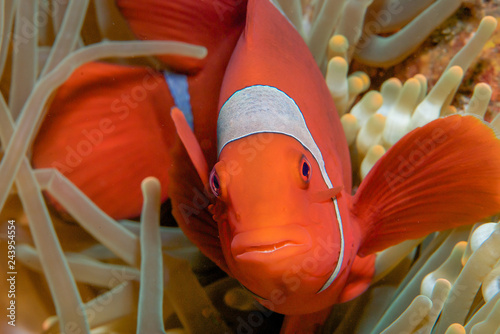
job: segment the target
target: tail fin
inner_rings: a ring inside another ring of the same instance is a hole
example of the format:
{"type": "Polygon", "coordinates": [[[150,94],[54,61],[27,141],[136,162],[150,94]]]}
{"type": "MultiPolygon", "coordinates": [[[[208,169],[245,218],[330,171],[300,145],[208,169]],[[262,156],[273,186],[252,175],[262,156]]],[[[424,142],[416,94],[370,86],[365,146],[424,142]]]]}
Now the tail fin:
{"type": "Polygon", "coordinates": [[[353,199],[353,217],[360,222],[361,230],[365,232],[359,254],[367,254],[384,249],[405,240],[418,238],[432,232],[474,223],[481,219],[500,212],[500,142],[492,128],[474,116],[453,115],[445,118],[438,119],[409,133],[388,151],[373,168],[362,183],[353,199]]]}

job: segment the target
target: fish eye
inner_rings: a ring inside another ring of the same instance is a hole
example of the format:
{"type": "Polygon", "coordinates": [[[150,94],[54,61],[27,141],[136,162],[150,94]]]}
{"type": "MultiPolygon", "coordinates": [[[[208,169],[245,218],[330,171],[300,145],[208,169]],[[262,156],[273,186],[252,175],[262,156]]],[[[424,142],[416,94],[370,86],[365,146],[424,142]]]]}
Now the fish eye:
{"type": "Polygon", "coordinates": [[[305,156],[303,156],[300,162],[299,169],[300,167],[300,173],[301,177],[304,182],[308,183],[311,177],[311,170],[312,172],[311,166],[309,162],[305,156]]]}
{"type": "Polygon", "coordinates": [[[221,192],[220,181],[219,177],[215,169],[214,167],[210,174],[209,181],[210,187],[212,192],[216,197],[220,197],[221,192]]]}

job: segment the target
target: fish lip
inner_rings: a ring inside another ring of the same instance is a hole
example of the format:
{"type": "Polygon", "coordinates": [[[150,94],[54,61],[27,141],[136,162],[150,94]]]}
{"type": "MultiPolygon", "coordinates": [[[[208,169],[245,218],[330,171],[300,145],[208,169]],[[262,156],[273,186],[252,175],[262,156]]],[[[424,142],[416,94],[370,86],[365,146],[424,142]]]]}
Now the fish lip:
{"type": "Polygon", "coordinates": [[[289,225],[274,227],[269,227],[248,231],[241,232],[235,235],[231,243],[231,251],[235,259],[242,261],[262,262],[270,259],[277,260],[291,256],[302,254],[311,248],[311,238],[309,233],[306,228],[297,224],[287,224],[289,225]]]}

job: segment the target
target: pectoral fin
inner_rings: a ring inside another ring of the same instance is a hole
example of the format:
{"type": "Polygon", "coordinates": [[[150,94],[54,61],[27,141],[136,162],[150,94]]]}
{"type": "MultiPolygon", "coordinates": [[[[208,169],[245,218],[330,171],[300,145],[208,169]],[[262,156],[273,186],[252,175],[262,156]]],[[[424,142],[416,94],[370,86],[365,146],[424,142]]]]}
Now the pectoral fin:
{"type": "Polygon", "coordinates": [[[313,203],[318,203],[330,201],[338,195],[344,188],[343,186],[338,186],[322,191],[320,191],[316,193],[311,196],[310,201],[313,203]]]}
{"type": "MultiPolygon", "coordinates": [[[[203,167],[192,165],[198,160],[205,160],[201,152],[196,152],[198,144],[193,134],[194,143],[186,140],[187,147],[179,139],[172,150],[172,156],[174,163],[169,172],[170,182],[168,191],[172,204],[172,212],[178,224],[186,235],[202,252],[222,269],[227,272],[229,271],[222,252],[219,236],[217,223],[213,220],[212,215],[209,211],[209,207],[212,202],[213,196],[206,186],[208,179],[204,174],[200,175],[198,169],[203,169],[203,167]],[[186,148],[194,151],[187,153],[186,148]],[[195,157],[192,163],[191,156],[195,157]]],[[[175,110],[173,110],[172,117],[182,117],[175,110]]],[[[190,136],[178,127],[177,128],[179,134],[190,136]]],[[[174,123],[178,126],[182,120],[178,120],[174,123]]]]}
{"type": "Polygon", "coordinates": [[[207,162],[204,156],[201,148],[194,134],[186,120],[183,114],[177,107],[173,107],[171,111],[171,116],[174,122],[178,135],[187,151],[188,154],[204,186],[206,186],[208,182],[208,167],[207,162]]]}
{"type": "Polygon", "coordinates": [[[500,141],[496,136],[494,129],[475,116],[454,115],[436,120],[407,134],[384,155],[365,178],[353,200],[353,218],[359,222],[363,236],[359,254],[368,254],[381,250],[405,240],[419,238],[432,232],[474,223],[482,219],[500,212],[500,141]]]}

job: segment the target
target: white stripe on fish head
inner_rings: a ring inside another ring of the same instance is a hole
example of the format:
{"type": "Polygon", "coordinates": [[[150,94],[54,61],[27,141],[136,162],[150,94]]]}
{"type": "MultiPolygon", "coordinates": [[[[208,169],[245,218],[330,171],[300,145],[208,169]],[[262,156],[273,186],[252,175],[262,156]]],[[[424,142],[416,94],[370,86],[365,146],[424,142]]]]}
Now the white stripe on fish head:
{"type": "MultiPolygon", "coordinates": [[[[235,92],[222,106],[219,115],[217,124],[218,156],[226,144],[253,134],[264,133],[275,133],[287,135],[296,139],[313,155],[320,169],[324,181],[329,189],[333,188],[332,184],[326,170],[325,164],[320,150],[309,131],[302,113],[294,100],[282,91],[274,87],[262,85],[256,85],[247,87],[235,92]]],[[[330,286],[338,275],[342,266],[344,253],[344,238],[341,217],[336,197],[333,201],[338,224],[341,242],[338,263],[330,277],[318,293],[322,292],[330,286]]]]}

